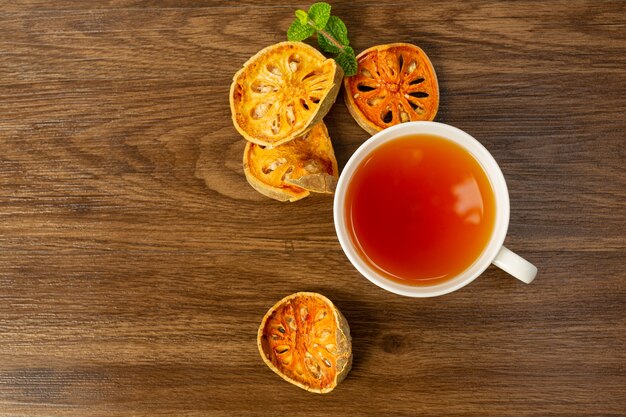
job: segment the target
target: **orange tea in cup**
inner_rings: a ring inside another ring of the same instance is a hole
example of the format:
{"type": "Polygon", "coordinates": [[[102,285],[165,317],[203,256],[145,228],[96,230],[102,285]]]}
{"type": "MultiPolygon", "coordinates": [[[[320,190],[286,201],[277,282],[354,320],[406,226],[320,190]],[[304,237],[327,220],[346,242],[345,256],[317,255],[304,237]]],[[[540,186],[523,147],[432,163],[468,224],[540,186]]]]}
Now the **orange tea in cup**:
{"type": "Polygon", "coordinates": [[[406,284],[419,285],[434,285],[455,277],[472,265],[488,244],[494,228],[496,212],[494,192],[487,176],[480,164],[470,153],[459,145],[442,137],[421,134],[397,138],[380,145],[365,157],[352,176],[346,190],[345,221],[354,245],[365,262],[383,275],[406,284]]]}

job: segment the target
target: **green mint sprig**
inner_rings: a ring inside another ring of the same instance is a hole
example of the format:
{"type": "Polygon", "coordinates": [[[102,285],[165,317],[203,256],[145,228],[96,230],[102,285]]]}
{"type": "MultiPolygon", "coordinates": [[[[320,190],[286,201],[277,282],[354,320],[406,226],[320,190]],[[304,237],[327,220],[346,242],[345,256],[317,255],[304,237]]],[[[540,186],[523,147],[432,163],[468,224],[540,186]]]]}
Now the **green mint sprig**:
{"type": "Polygon", "coordinates": [[[336,54],[335,59],[342,68],[346,76],[351,76],[356,74],[357,68],[357,63],[354,50],[349,45],[346,26],[340,18],[336,16],[331,16],[331,7],[328,3],[322,2],[317,2],[310,7],[308,12],[301,10],[295,10],[296,20],[292,23],[287,32],[288,41],[302,41],[316,34],[319,46],[324,51],[329,53],[336,54]]]}

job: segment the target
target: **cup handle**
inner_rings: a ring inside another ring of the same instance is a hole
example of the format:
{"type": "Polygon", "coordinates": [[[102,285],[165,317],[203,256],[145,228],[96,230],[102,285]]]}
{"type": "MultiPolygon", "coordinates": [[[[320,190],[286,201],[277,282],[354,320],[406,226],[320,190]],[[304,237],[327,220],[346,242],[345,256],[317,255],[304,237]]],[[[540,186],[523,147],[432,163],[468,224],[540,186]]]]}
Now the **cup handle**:
{"type": "Polygon", "coordinates": [[[515,253],[504,246],[503,245],[492,264],[495,265],[516,278],[527,284],[531,283],[535,279],[537,272],[537,267],[515,253]]]}

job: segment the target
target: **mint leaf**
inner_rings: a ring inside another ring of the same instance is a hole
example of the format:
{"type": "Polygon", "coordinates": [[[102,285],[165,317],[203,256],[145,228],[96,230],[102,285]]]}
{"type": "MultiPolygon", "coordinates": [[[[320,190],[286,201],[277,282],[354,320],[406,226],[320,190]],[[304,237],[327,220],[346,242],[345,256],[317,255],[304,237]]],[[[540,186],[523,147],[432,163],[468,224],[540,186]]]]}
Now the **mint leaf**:
{"type": "Polygon", "coordinates": [[[340,43],[344,46],[349,45],[348,34],[346,26],[342,20],[336,16],[331,16],[328,21],[324,30],[333,37],[340,43]]]}
{"type": "Polygon", "coordinates": [[[288,41],[302,41],[316,34],[320,49],[328,53],[336,54],[335,59],[338,65],[342,67],[345,76],[350,76],[355,75],[358,67],[355,55],[353,48],[349,46],[348,33],[346,26],[340,18],[336,16],[331,16],[331,6],[325,2],[317,2],[312,5],[307,12],[300,10],[295,11],[296,20],[292,23],[287,32],[288,41]]]}
{"type": "Polygon", "coordinates": [[[357,63],[354,50],[349,46],[345,46],[343,50],[335,59],[344,71],[344,76],[352,76],[356,74],[357,70],[357,63]]]}
{"type": "MultiPolygon", "coordinates": [[[[336,54],[341,52],[341,48],[339,47],[334,43],[329,40],[325,35],[325,33],[318,31],[317,35],[318,43],[321,49],[326,52],[330,53],[334,53],[336,54]]],[[[328,35],[327,32],[326,35],[328,35]]]]}
{"type": "Polygon", "coordinates": [[[315,29],[319,30],[323,30],[330,18],[331,7],[328,3],[322,2],[317,2],[312,5],[309,9],[308,14],[308,18],[312,20],[315,25],[315,29]]]}
{"type": "Polygon", "coordinates": [[[300,10],[296,10],[295,14],[299,22],[303,25],[307,25],[308,21],[308,15],[306,11],[298,9],[300,10]]]}
{"type": "Polygon", "coordinates": [[[297,20],[292,23],[287,32],[287,36],[289,41],[301,41],[307,39],[315,33],[315,30],[312,26],[304,25],[297,20]]]}

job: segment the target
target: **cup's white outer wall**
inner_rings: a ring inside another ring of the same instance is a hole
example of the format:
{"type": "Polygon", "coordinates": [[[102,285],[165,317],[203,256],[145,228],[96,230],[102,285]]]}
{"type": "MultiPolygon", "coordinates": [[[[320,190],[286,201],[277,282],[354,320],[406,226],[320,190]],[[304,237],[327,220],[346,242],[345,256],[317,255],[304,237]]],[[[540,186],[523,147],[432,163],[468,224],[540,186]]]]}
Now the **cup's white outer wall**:
{"type": "Polygon", "coordinates": [[[342,248],[349,260],[361,274],[377,286],[397,294],[412,297],[432,297],[447,294],[463,287],[473,281],[492,263],[502,247],[508,229],[510,210],[509,195],[504,177],[496,161],[483,145],[464,131],[449,125],[436,122],[409,122],[393,126],[376,134],[361,145],[348,161],[340,176],[335,193],[333,210],[335,229],[342,248]],[[414,134],[423,134],[440,136],[456,143],[471,153],[481,165],[488,177],[494,192],[496,211],[494,230],[487,246],[481,255],[471,266],[458,276],[442,283],[430,286],[413,286],[394,281],[383,276],[363,261],[354,246],[345,223],[345,199],[347,187],[355,171],[366,156],[379,146],[394,139],[414,134]]]}

